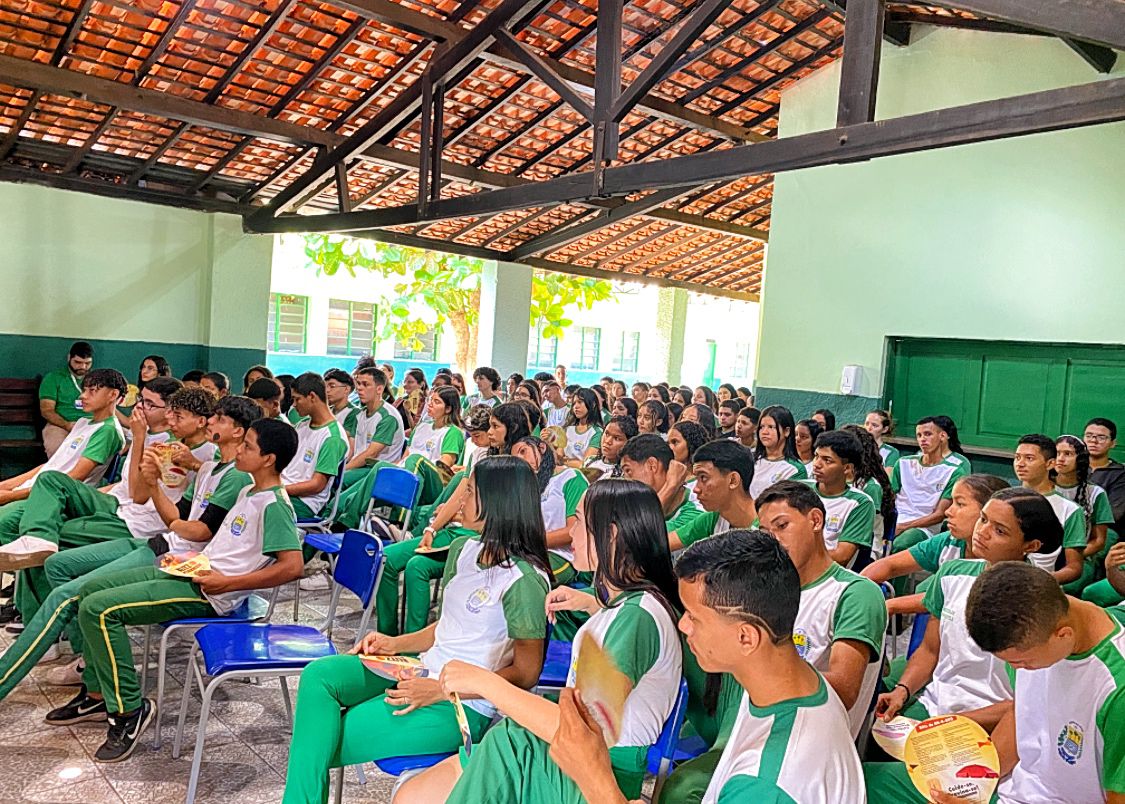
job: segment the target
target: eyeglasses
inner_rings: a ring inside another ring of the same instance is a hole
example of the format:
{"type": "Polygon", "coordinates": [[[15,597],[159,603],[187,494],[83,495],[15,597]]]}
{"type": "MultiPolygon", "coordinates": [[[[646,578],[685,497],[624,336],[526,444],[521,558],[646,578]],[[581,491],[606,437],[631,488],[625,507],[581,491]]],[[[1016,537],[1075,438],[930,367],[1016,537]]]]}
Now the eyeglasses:
{"type": "Polygon", "coordinates": [[[168,406],[165,404],[159,404],[143,397],[137,402],[137,405],[143,408],[154,409],[163,409],[168,406]]]}
{"type": "Polygon", "coordinates": [[[1099,443],[1104,443],[1110,441],[1110,436],[1102,434],[1092,434],[1088,433],[1084,435],[1084,440],[1088,442],[1099,443]]]}

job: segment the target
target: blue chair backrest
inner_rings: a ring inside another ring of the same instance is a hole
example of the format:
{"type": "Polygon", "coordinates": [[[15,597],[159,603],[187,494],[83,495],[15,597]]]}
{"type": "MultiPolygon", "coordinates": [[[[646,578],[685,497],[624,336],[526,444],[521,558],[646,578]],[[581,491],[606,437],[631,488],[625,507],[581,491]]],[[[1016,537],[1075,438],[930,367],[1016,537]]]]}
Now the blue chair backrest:
{"type": "Polygon", "coordinates": [[[372,488],[371,496],[374,501],[405,509],[412,509],[420,489],[420,480],[417,475],[403,468],[386,466],[378,469],[372,488]]]}
{"type": "Polygon", "coordinates": [[[359,530],[348,530],[344,535],[334,572],[334,578],[337,583],[351,591],[359,597],[364,608],[368,605],[374,592],[383,558],[382,545],[381,541],[373,535],[359,530]]]}
{"type": "Polygon", "coordinates": [[[930,618],[930,614],[926,613],[916,614],[913,621],[907,656],[910,657],[922,643],[930,618]]]}
{"type": "Polygon", "coordinates": [[[686,680],[681,679],[679,689],[672,710],[663,727],[656,743],[650,747],[647,757],[648,768],[650,772],[657,773],[662,760],[671,761],[674,757],[686,712],[688,700],[688,686],[686,680]]]}

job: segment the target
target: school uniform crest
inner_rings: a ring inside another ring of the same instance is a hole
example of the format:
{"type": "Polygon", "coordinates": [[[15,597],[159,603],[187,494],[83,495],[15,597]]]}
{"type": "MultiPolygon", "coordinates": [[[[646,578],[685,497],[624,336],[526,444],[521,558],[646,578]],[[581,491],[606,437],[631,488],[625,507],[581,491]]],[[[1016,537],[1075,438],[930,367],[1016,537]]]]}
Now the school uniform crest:
{"type": "Polygon", "coordinates": [[[245,528],[247,521],[245,515],[239,514],[234,520],[231,525],[230,531],[233,536],[240,536],[245,528]]]}
{"type": "Polygon", "coordinates": [[[78,450],[85,440],[85,435],[80,435],[73,439],[70,444],[70,449],[74,450],[78,450]]]}
{"type": "Polygon", "coordinates": [[[833,513],[827,517],[824,529],[827,532],[834,533],[840,531],[842,518],[839,513],[833,513]]]}
{"type": "Polygon", "coordinates": [[[473,614],[478,614],[489,602],[491,597],[490,590],[486,587],[480,587],[473,592],[466,600],[466,609],[473,614]]]}
{"type": "Polygon", "coordinates": [[[794,629],[793,638],[793,642],[798,654],[802,659],[806,659],[810,649],[810,642],[807,633],[802,629],[794,629]]]}
{"type": "Polygon", "coordinates": [[[315,451],[311,448],[307,448],[304,453],[303,458],[303,463],[312,463],[314,459],[315,455],[315,451]]]}
{"type": "Polygon", "coordinates": [[[203,498],[200,503],[200,509],[201,511],[206,509],[212,496],[214,491],[208,490],[205,494],[203,498]]]}
{"type": "Polygon", "coordinates": [[[1069,721],[1060,732],[1057,741],[1057,749],[1061,758],[1070,765],[1075,765],[1083,752],[1084,730],[1080,725],[1073,721],[1069,721]]]}

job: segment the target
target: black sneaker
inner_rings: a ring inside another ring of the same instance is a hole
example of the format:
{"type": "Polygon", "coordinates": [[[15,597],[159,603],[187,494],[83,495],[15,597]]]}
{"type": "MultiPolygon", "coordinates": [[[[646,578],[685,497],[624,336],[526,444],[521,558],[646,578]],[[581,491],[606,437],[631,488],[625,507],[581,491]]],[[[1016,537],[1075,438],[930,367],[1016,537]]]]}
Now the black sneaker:
{"type": "Polygon", "coordinates": [[[77,695],[68,704],[50,711],[45,717],[45,722],[51,725],[66,725],[89,721],[104,721],[109,717],[104,699],[96,699],[89,696],[86,686],[82,685],[77,695]]]}
{"type": "Polygon", "coordinates": [[[14,581],[0,588],[0,598],[9,599],[13,596],[15,586],[14,581]]]}
{"type": "Polygon", "coordinates": [[[101,762],[117,762],[125,760],[131,755],[139,741],[140,736],[154,719],[156,711],[155,704],[148,698],[142,700],[142,706],[130,714],[117,714],[109,717],[109,727],[106,740],[94,755],[95,760],[101,762]]]}
{"type": "Polygon", "coordinates": [[[17,612],[14,617],[4,628],[5,632],[11,634],[20,634],[24,629],[24,624],[22,620],[22,616],[17,612]]]}
{"type": "Polygon", "coordinates": [[[0,606],[0,624],[7,624],[19,619],[19,611],[13,603],[6,603],[0,606]]]}

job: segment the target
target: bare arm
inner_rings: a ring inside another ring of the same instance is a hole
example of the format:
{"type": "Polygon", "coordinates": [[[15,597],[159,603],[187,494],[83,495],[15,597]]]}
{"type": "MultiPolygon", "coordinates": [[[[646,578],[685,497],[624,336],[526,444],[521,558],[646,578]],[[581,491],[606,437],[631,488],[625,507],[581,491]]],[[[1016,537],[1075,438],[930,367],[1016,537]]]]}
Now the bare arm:
{"type": "Polygon", "coordinates": [[[878,696],[875,709],[876,716],[889,721],[899,714],[913,695],[930,681],[940,653],[940,628],[938,618],[930,617],[922,643],[910,658],[899,682],[892,690],[878,696]]]}
{"type": "Polygon", "coordinates": [[[892,615],[912,613],[924,613],[926,610],[924,606],[924,594],[919,593],[911,595],[896,597],[888,599],[887,604],[888,615],[892,615]]]}
{"type": "Polygon", "coordinates": [[[993,731],[1008,713],[1014,712],[1014,706],[1012,700],[1006,700],[974,710],[959,713],[975,721],[987,731],[993,731]]]}
{"type": "Polygon", "coordinates": [[[364,451],[356,455],[346,463],[345,469],[352,469],[363,468],[367,465],[368,461],[374,462],[388,445],[373,440],[364,451]]]}
{"type": "Polygon", "coordinates": [[[1105,562],[1107,578],[1114,590],[1125,596],[1125,542],[1118,542],[1109,552],[1105,562]]]}
{"type": "Polygon", "coordinates": [[[319,472],[317,472],[308,480],[285,486],[285,490],[290,497],[302,497],[314,495],[322,491],[329,482],[329,476],[319,472]]]}
{"type": "Polygon", "coordinates": [[[943,522],[945,518],[945,513],[952,503],[951,499],[940,499],[934,511],[927,515],[911,521],[897,523],[896,528],[896,535],[900,534],[909,529],[914,528],[926,528],[943,522]]]}
{"type": "Polygon", "coordinates": [[[1079,578],[1082,572],[1083,556],[1083,551],[1076,548],[1064,548],[1063,550],[1065,561],[1065,566],[1061,569],[1055,571],[1053,575],[1060,584],[1068,583],[1079,578]]]}
{"type": "Polygon", "coordinates": [[[39,399],[39,408],[42,418],[48,423],[61,428],[69,432],[73,427],[73,423],[68,421],[56,412],[57,404],[55,400],[51,399],[39,399]]]}
{"type": "Polygon", "coordinates": [[[920,566],[907,549],[878,560],[867,566],[860,574],[877,583],[881,583],[921,570],[920,566]]]}
{"type": "Polygon", "coordinates": [[[839,541],[835,549],[829,549],[829,554],[836,563],[846,567],[855,555],[859,547],[855,543],[839,541]]]}
{"type": "Polygon", "coordinates": [[[1090,538],[1082,554],[1084,558],[1096,555],[1105,547],[1107,535],[1107,525],[1103,524],[1094,524],[1091,529],[1090,538]]]}
{"type": "Polygon", "coordinates": [[[833,643],[830,652],[828,670],[822,674],[825,680],[833,689],[840,698],[846,709],[850,709],[858,699],[864,675],[871,658],[871,648],[862,642],[850,639],[841,639],[833,643]]]}
{"type": "Polygon", "coordinates": [[[304,564],[303,556],[300,550],[287,550],[276,554],[276,560],[256,571],[241,575],[226,576],[214,570],[207,571],[192,579],[205,592],[212,594],[228,592],[273,588],[300,578],[303,572],[304,564]]]}
{"type": "Polygon", "coordinates": [[[576,520],[576,516],[568,516],[564,526],[546,534],[546,543],[548,548],[570,547],[572,543],[571,530],[576,520]]]}

